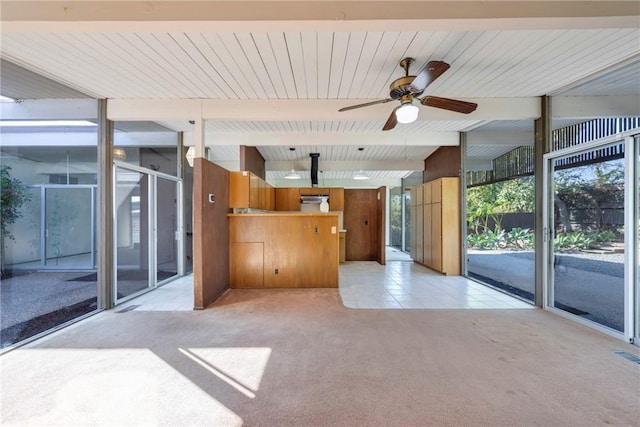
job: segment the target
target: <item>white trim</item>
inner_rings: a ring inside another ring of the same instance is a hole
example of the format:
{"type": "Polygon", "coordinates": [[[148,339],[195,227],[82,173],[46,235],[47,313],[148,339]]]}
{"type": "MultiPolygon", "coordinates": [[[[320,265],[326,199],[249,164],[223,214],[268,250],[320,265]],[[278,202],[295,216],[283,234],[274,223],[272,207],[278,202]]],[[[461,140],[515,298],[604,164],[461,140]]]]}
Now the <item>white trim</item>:
{"type": "Polygon", "coordinates": [[[631,341],[634,336],[635,332],[634,324],[635,312],[635,302],[633,297],[634,293],[635,251],[634,245],[635,241],[635,194],[636,185],[634,185],[634,159],[635,151],[633,147],[634,139],[630,136],[625,138],[625,172],[624,195],[624,222],[625,226],[624,241],[624,280],[625,284],[624,289],[624,328],[625,338],[631,341]]]}

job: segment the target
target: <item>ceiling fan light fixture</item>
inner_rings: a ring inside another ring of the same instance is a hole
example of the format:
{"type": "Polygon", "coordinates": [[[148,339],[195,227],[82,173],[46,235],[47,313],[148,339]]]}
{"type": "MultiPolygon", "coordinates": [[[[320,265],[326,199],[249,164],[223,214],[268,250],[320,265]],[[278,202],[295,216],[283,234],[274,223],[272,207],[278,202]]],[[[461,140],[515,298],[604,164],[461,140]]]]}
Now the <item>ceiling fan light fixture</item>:
{"type": "Polygon", "coordinates": [[[417,120],[419,108],[411,103],[412,102],[408,102],[403,104],[395,111],[396,117],[398,122],[404,124],[411,123],[417,120]]]}
{"type": "Polygon", "coordinates": [[[298,173],[297,174],[293,168],[289,173],[284,176],[285,179],[292,180],[296,180],[301,179],[301,177],[298,173]]]}
{"type": "Polygon", "coordinates": [[[369,178],[369,176],[363,172],[362,168],[360,171],[356,173],[353,177],[354,180],[368,180],[369,178]]]}

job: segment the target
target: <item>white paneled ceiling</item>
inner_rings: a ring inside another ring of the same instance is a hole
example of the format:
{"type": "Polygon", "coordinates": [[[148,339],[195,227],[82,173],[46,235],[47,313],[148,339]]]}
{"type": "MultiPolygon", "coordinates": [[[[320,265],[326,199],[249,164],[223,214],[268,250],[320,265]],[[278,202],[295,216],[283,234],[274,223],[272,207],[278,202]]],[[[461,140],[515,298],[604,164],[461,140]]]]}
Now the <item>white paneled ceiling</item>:
{"type": "Polygon", "coordinates": [[[101,98],[154,98],[271,99],[374,99],[387,97],[389,84],[404,73],[397,62],[405,56],[415,57],[414,72],[431,60],[441,60],[451,64],[452,68],[428,88],[428,93],[439,96],[468,98],[541,96],[557,90],[638,53],[638,30],[631,28],[617,29],[498,31],[373,32],[361,33],[313,32],[255,33],[251,32],[211,33],[21,33],[2,34],[2,54],[10,60],[41,70],[80,91],[101,98]]]}
{"type": "MultiPolygon", "coordinates": [[[[205,117],[205,141],[210,148],[210,158],[227,164],[238,161],[238,144],[256,145],[269,164],[294,160],[288,147],[294,146],[300,159],[319,151],[321,161],[341,162],[345,170],[326,170],[325,179],[344,185],[364,161],[370,175],[394,185],[412,170],[381,169],[380,162],[394,165],[423,160],[454,133],[463,131],[518,132],[531,130],[537,109],[514,113],[512,106],[533,97],[558,93],[569,96],[640,96],[640,33],[638,15],[620,1],[604,10],[592,8],[591,2],[576,2],[570,14],[551,1],[542,13],[533,2],[523,2],[514,10],[502,6],[505,2],[369,2],[326,2],[293,0],[283,3],[266,0],[257,2],[116,2],[77,1],[58,10],[59,4],[42,2],[32,10],[11,1],[3,8],[0,53],[3,63],[15,64],[70,88],[75,93],[117,100],[151,100],[160,107],[168,100],[206,100],[226,112],[233,100],[235,117],[205,117]],[[337,114],[337,108],[389,97],[389,85],[405,72],[397,65],[403,57],[417,58],[410,71],[415,75],[429,60],[447,61],[451,68],[427,87],[423,94],[478,102],[478,111],[467,115],[421,106],[419,120],[384,133],[380,130],[398,101],[337,114]],[[308,111],[308,118],[286,116],[284,104],[300,100],[299,110],[308,111]],[[281,114],[275,118],[257,118],[259,109],[281,114]],[[363,153],[355,149],[361,146],[368,147],[363,153]]],[[[176,131],[193,130],[179,110],[173,118],[166,111],[156,121],[176,131]]],[[[479,157],[495,156],[512,146],[503,142],[494,146],[472,148],[479,157]]],[[[19,86],[3,79],[0,91],[20,98],[19,86]]],[[[285,171],[271,170],[266,176],[278,182],[285,171]]],[[[24,91],[24,97],[38,97],[34,92],[24,91]]]]}

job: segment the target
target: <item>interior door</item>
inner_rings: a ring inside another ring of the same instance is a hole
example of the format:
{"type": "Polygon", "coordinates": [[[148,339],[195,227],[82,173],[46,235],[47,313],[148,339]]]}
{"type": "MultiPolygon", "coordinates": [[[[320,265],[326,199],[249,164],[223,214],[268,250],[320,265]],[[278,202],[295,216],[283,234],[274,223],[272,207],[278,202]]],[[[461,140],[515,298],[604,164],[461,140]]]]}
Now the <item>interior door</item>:
{"type": "Polygon", "coordinates": [[[346,230],[346,261],[375,261],[377,258],[378,231],[377,218],[377,198],[378,190],[372,189],[345,189],[344,226],[346,230]]]}

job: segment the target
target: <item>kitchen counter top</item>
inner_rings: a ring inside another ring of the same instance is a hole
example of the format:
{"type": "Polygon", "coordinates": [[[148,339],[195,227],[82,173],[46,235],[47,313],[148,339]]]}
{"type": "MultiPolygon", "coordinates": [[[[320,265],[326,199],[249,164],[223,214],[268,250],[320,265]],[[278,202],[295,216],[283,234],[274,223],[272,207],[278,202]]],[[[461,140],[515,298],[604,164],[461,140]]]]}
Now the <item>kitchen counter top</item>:
{"type": "Polygon", "coordinates": [[[340,215],[337,213],[325,213],[303,212],[265,212],[263,213],[230,213],[226,216],[231,217],[266,217],[270,216],[275,217],[281,217],[285,216],[292,217],[337,217],[340,215]]]}

